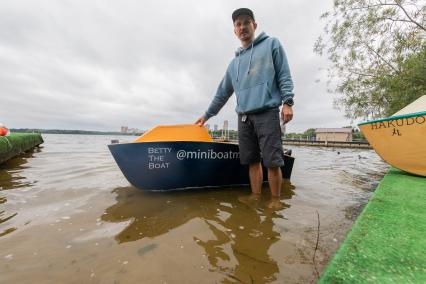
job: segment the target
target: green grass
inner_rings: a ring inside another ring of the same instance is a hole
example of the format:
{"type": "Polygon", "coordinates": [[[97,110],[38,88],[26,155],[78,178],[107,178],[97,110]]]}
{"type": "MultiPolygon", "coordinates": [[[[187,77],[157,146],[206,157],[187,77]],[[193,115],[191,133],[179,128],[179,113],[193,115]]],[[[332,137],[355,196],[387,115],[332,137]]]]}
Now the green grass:
{"type": "Polygon", "coordinates": [[[41,134],[35,133],[13,133],[8,136],[0,136],[0,163],[1,163],[9,159],[19,155],[24,152],[44,142],[43,141],[41,134]]]}
{"type": "Polygon", "coordinates": [[[426,178],[407,174],[396,169],[392,168],[384,178],[366,207],[356,222],[342,245],[324,272],[318,283],[426,283],[426,178]]]}

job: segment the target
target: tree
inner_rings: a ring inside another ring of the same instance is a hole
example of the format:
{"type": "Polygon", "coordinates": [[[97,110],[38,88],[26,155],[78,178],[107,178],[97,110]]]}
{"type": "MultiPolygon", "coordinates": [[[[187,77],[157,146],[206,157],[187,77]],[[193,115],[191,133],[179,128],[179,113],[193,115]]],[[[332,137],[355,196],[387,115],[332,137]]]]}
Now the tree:
{"type": "Polygon", "coordinates": [[[366,141],[366,139],[362,132],[358,129],[360,128],[352,128],[351,126],[352,130],[352,137],[353,141],[366,141]]]}
{"type": "Polygon", "coordinates": [[[316,133],[315,135],[315,130],[314,128],[310,128],[308,129],[303,133],[306,138],[310,140],[314,137],[315,137],[316,133]]]}
{"type": "Polygon", "coordinates": [[[336,85],[333,91],[339,94],[334,103],[336,107],[344,107],[347,118],[376,118],[390,115],[419,97],[425,94],[426,78],[425,74],[426,66],[425,54],[426,46],[425,40],[426,36],[425,19],[426,9],[425,1],[385,0],[335,0],[332,12],[325,13],[320,17],[328,22],[325,27],[325,39],[320,36],[315,44],[314,50],[320,55],[327,54],[332,66],[328,69],[329,83],[336,85]]]}
{"type": "Polygon", "coordinates": [[[421,50],[423,51],[411,55],[401,64],[400,73],[390,76],[384,76],[378,79],[378,83],[383,89],[390,102],[384,115],[389,116],[395,113],[422,95],[426,95],[426,49],[421,50]]]}

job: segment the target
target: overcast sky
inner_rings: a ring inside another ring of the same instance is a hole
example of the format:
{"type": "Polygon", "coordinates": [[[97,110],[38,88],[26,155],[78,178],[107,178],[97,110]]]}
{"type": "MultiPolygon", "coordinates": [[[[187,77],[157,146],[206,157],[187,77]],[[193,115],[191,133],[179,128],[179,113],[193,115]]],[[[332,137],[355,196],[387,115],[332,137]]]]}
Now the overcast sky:
{"type": "MultiPolygon", "coordinates": [[[[118,131],[122,125],[147,129],[159,124],[193,123],[207,108],[228,65],[240,43],[233,33],[231,14],[234,9],[247,6],[253,10],[258,23],[257,34],[264,30],[268,35],[279,38],[287,53],[295,87],[294,120],[288,125],[287,132],[302,132],[308,128],[331,127],[340,127],[351,124],[343,117],[343,112],[333,109],[333,96],[326,91],[326,70],[327,60],[313,53],[313,44],[322,31],[323,24],[318,17],[331,8],[331,1],[292,0],[262,1],[157,1],[82,1],[14,1],[0,1],[0,122],[12,128],[80,129],[85,130],[118,131]]],[[[236,129],[235,96],[232,96],[221,112],[207,123],[223,125],[223,120],[229,120],[231,128],[236,129]]]]}

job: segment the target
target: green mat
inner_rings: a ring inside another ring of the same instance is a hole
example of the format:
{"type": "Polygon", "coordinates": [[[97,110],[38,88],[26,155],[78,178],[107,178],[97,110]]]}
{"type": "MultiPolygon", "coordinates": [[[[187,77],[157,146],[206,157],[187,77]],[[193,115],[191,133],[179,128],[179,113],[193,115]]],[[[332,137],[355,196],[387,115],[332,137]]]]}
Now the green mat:
{"type": "Polygon", "coordinates": [[[318,283],[426,283],[426,178],[407,174],[392,167],[376,190],[373,196],[354,225],[344,242],[324,272],[318,283]]]}
{"type": "Polygon", "coordinates": [[[29,150],[34,147],[43,143],[42,135],[38,133],[13,133],[8,136],[0,136],[0,164],[14,157],[19,155],[24,152],[29,150]]]}

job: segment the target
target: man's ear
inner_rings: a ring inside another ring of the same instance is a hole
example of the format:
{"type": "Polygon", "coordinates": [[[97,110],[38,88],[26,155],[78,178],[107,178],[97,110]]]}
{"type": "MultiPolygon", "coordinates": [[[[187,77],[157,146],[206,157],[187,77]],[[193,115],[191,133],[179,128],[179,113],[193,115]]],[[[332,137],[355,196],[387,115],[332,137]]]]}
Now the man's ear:
{"type": "Polygon", "coordinates": [[[255,31],[257,27],[257,23],[255,21],[253,24],[254,26],[255,31]]]}

